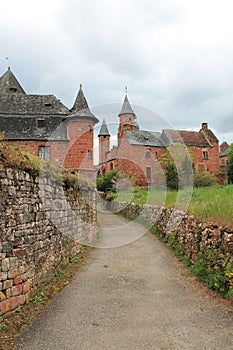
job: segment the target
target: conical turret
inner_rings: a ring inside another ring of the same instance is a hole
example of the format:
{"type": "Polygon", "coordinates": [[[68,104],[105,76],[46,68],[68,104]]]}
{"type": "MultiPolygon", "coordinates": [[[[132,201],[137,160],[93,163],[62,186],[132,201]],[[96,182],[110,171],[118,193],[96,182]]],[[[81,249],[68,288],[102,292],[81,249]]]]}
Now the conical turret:
{"type": "Polygon", "coordinates": [[[105,120],[104,118],[101,126],[100,131],[98,135],[98,137],[103,136],[110,136],[105,120]]]}
{"type": "Polygon", "coordinates": [[[105,119],[104,119],[101,126],[100,131],[98,135],[99,139],[99,162],[100,164],[104,162],[106,159],[106,155],[108,151],[109,153],[110,147],[110,135],[106,124],[105,119]]]}
{"type": "Polygon", "coordinates": [[[74,104],[71,110],[71,114],[70,117],[74,117],[82,119],[92,120],[95,124],[99,122],[99,121],[90,110],[86,99],[82,89],[82,84],[80,84],[80,88],[78,93],[74,104]]]}

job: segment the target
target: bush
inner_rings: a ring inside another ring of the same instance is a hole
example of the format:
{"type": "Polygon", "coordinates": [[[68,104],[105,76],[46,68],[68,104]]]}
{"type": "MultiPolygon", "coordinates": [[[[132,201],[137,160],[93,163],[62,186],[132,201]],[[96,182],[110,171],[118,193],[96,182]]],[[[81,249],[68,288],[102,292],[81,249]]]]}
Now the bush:
{"type": "Polygon", "coordinates": [[[205,171],[201,171],[203,172],[196,172],[194,176],[194,186],[197,187],[206,187],[214,185],[216,182],[214,175],[212,173],[205,171]]]}
{"type": "Polygon", "coordinates": [[[113,170],[111,171],[105,175],[100,175],[96,180],[96,182],[97,190],[106,194],[108,192],[116,192],[116,188],[115,183],[118,177],[119,177],[118,172],[117,170],[113,170]]]}

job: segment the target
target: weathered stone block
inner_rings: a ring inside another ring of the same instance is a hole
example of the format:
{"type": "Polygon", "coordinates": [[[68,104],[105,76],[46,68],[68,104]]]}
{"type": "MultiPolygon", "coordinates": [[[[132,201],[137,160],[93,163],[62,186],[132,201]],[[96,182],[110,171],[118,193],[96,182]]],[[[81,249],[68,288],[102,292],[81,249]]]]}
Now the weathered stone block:
{"type": "Polygon", "coordinates": [[[8,274],[8,278],[14,278],[21,275],[25,272],[25,267],[23,266],[19,266],[21,267],[18,267],[9,271],[8,274]]]}

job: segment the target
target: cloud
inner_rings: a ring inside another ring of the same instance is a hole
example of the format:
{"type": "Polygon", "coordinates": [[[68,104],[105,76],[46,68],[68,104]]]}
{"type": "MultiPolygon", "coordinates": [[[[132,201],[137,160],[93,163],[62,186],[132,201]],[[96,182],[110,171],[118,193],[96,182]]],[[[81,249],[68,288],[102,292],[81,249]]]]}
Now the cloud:
{"type": "MultiPolygon", "coordinates": [[[[232,98],[233,84],[233,47],[232,38],[233,32],[232,13],[233,5],[230,0],[215,1],[205,0],[167,0],[163,1],[155,0],[43,0],[36,2],[25,0],[10,0],[1,4],[0,23],[0,47],[2,54],[0,61],[0,68],[3,73],[7,65],[5,57],[10,56],[12,69],[28,93],[53,93],[69,107],[73,105],[80,81],[84,84],[84,91],[91,106],[113,103],[122,103],[125,85],[128,85],[130,102],[139,105],[166,117],[175,128],[198,128],[202,121],[208,121],[210,126],[216,130],[221,139],[229,136],[228,130],[233,128],[232,116],[233,112],[232,98]]],[[[146,129],[157,128],[153,118],[149,112],[138,116],[138,122],[146,129]]]]}

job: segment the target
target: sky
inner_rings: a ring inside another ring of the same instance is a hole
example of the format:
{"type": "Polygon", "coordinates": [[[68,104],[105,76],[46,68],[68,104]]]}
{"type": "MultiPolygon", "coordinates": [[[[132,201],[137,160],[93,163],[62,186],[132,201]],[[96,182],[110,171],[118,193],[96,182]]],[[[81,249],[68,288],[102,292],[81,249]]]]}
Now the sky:
{"type": "Polygon", "coordinates": [[[208,122],[209,126],[216,134],[220,141],[233,142],[233,0],[62,0],[0,0],[0,76],[4,73],[9,65],[26,92],[38,94],[53,94],[63,102],[67,107],[71,109],[81,82],[90,107],[101,121],[104,116],[107,123],[118,123],[117,113],[119,113],[125,92],[125,85],[128,89],[128,97],[137,114],[137,121],[142,129],[158,131],[162,126],[161,119],[176,129],[199,130],[201,122],[208,122]]]}

